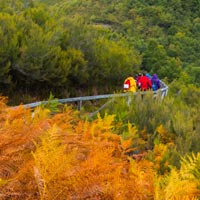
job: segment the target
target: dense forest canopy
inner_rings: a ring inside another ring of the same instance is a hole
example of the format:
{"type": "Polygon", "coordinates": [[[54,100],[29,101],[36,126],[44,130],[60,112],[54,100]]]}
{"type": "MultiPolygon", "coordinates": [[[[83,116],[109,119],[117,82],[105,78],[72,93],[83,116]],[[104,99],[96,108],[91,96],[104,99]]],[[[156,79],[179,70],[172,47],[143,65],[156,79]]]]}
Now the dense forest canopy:
{"type": "Polygon", "coordinates": [[[200,5],[199,1],[195,0],[187,2],[183,1],[149,1],[127,0],[123,1],[115,0],[114,1],[104,0],[95,1],[91,0],[80,1],[76,0],[31,0],[27,1],[21,0],[0,0],[0,33],[1,37],[0,62],[0,78],[2,93],[9,94],[17,92],[29,93],[37,91],[44,94],[44,89],[49,92],[52,91],[61,96],[64,94],[70,96],[81,94],[103,93],[117,91],[121,89],[121,85],[125,77],[130,73],[134,75],[140,71],[152,73],[157,73],[161,79],[165,78],[166,81],[171,82],[180,77],[181,72],[187,73],[189,79],[189,83],[199,86],[200,68],[199,54],[200,54],[199,32],[200,28],[200,5]]]}
{"type": "Polygon", "coordinates": [[[154,200],[198,200],[200,196],[200,72],[200,2],[196,0],[186,1],[178,0],[74,0],[0,0],[0,145],[0,199],[37,199],[65,199],[71,199],[154,200]],[[115,98],[105,103],[103,99],[97,103],[89,101],[82,106],[80,111],[76,111],[72,106],[61,106],[54,97],[63,98],[72,96],[122,92],[122,83],[129,74],[135,75],[140,72],[156,73],[169,87],[168,95],[163,99],[160,95],[160,89],[156,95],[151,91],[131,95],[127,97],[115,98]],[[9,105],[46,99],[51,94],[46,104],[42,104],[33,110],[24,108],[23,106],[11,107],[9,105]]]}

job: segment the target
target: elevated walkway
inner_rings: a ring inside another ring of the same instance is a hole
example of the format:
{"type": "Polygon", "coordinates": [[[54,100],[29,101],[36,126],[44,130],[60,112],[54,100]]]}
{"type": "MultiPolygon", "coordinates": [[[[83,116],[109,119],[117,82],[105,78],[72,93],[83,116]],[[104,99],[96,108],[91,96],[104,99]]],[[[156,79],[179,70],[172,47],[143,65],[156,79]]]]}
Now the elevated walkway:
{"type": "MultiPolygon", "coordinates": [[[[65,104],[70,103],[77,102],[78,106],[78,110],[80,110],[82,105],[82,102],[85,101],[95,100],[104,99],[110,99],[120,97],[124,97],[129,95],[129,93],[120,93],[118,94],[108,94],[92,96],[76,97],[72,98],[60,99],[51,101],[53,102],[57,102],[65,104]]],[[[155,91],[154,90],[154,95],[157,95],[159,92],[161,95],[162,100],[167,94],[168,92],[168,87],[162,80],[161,83],[161,88],[159,90],[155,91]]],[[[48,101],[38,101],[40,102],[36,102],[27,104],[24,105],[25,108],[33,108],[38,106],[42,104],[46,104],[50,102],[48,101]]],[[[139,91],[132,94],[134,94],[135,95],[140,94],[144,94],[147,92],[143,92],[139,91]]]]}

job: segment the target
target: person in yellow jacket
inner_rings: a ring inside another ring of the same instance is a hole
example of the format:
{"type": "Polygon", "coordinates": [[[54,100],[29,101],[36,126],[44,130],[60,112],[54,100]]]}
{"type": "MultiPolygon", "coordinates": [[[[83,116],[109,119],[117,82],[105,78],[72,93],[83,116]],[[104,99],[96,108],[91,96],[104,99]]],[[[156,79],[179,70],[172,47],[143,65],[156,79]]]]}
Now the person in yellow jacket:
{"type": "Polygon", "coordinates": [[[129,76],[129,77],[125,79],[123,89],[124,87],[124,92],[136,92],[137,86],[136,80],[131,76],[129,76]]]}

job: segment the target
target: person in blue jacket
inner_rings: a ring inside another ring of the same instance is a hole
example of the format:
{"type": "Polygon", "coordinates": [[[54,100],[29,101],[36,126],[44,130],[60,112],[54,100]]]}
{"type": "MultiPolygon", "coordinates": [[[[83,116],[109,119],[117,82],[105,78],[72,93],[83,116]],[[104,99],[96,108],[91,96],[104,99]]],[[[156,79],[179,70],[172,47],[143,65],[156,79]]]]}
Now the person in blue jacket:
{"type": "Polygon", "coordinates": [[[153,92],[154,91],[158,90],[161,86],[160,84],[160,80],[158,78],[156,74],[153,74],[152,79],[151,77],[152,87],[153,92]]]}
{"type": "Polygon", "coordinates": [[[147,79],[148,77],[151,81],[151,76],[148,72],[146,75],[147,79]]]}

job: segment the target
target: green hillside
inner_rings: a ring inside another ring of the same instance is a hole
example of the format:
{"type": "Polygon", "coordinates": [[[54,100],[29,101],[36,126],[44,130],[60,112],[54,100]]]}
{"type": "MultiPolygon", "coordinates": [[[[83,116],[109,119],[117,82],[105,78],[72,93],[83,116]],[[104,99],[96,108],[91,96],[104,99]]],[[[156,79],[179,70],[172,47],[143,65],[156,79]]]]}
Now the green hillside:
{"type": "Polygon", "coordinates": [[[0,79],[2,92],[7,95],[16,93],[39,94],[46,98],[50,91],[57,95],[66,96],[88,95],[88,94],[112,92],[121,90],[121,86],[124,79],[130,73],[134,75],[141,71],[152,73],[157,73],[159,77],[170,83],[179,78],[183,72],[187,74],[188,78],[188,84],[200,85],[200,63],[199,59],[200,49],[199,36],[200,24],[200,5],[199,1],[195,0],[187,2],[183,1],[154,1],[126,0],[122,1],[116,0],[98,0],[100,1],[90,0],[81,1],[75,0],[40,0],[25,1],[21,0],[13,1],[9,0],[3,1],[0,1],[0,23],[1,27],[0,32],[1,37],[0,58],[0,79]]]}
{"type": "Polygon", "coordinates": [[[100,200],[200,200],[200,195],[200,47],[200,0],[187,1],[179,0],[57,0],[0,0],[0,156],[0,200],[26,200],[30,199],[39,200],[76,200],[100,200]],[[160,88],[156,94],[150,90],[144,92],[122,94],[122,86],[125,78],[130,75],[134,76],[140,72],[155,74],[170,88],[164,99],[160,88]],[[57,100],[62,98],[93,95],[114,93],[117,98],[86,101],[82,101],[78,104],[79,110],[73,105],[61,105],[57,100]],[[23,103],[35,102],[41,105],[33,109],[22,106],[11,107],[23,103]],[[40,101],[49,99],[46,103],[40,101]]]}

